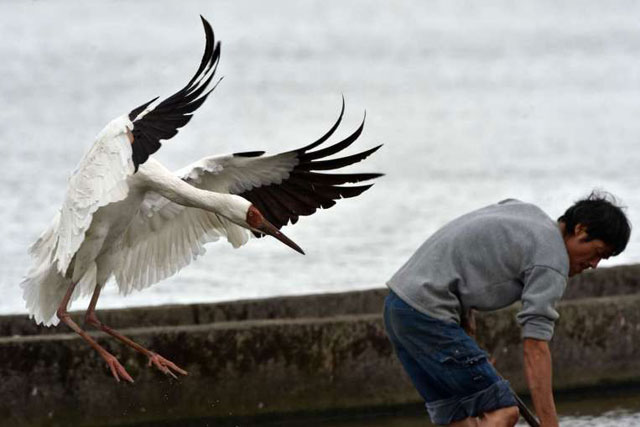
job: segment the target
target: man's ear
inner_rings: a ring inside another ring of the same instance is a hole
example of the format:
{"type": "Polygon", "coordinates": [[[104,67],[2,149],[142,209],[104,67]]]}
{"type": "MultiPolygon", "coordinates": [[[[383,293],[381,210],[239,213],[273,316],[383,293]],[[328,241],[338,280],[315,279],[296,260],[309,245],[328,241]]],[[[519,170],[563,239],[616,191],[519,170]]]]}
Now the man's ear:
{"type": "Polygon", "coordinates": [[[584,237],[588,236],[588,234],[587,227],[584,225],[580,223],[576,224],[576,225],[574,229],[574,233],[573,234],[578,237],[584,237]]]}

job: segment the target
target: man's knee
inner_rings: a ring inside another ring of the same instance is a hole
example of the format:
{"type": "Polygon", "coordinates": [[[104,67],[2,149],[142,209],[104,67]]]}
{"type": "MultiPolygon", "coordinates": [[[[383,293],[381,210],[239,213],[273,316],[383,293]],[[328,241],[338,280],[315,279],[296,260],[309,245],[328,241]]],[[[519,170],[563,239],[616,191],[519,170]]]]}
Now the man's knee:
{"type": "Polygon", "coordinates": [[[478,427],[479,423],[478,418],[474,417],[470,417],[447,425],[447,427],[478,427]]]}
{"type": "Polygon", "coordinates": [[[517,406],[512,406],[485,413],[480,419],[480,425],[485,426],[506,426],[511,427],[515,425],[518,421],[519,417],[519,410],[517,406]]]}
{"type": "Polygon", "coordinates": [[[520,416],[518,407],[514,406],[506,408],[505,409],[505,415],[506,421],[508,426],[514,426],[518,421],[520,416]]]}

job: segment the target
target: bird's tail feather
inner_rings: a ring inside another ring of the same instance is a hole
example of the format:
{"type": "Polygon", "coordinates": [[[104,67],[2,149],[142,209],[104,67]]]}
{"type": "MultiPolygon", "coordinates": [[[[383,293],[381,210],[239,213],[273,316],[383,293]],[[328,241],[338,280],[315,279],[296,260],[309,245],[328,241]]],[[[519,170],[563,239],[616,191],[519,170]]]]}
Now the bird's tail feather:
{"type": "Polygon", "coordinates": [[[20,285],[23,291],[23,296],[25,304],[31,318],[35,320],[37,324],[42,324],[46,326],[57,325],[59,321],[56,312],[71,281],[60,274],[54,263],[42,263],[31,270],[25,277],[20,285]]]}

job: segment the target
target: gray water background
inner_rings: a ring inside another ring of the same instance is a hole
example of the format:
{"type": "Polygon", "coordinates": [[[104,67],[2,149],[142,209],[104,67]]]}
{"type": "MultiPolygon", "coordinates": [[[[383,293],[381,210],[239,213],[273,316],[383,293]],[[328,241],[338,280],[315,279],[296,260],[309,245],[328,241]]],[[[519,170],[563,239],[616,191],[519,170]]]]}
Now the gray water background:
{"type": "MultiPolygon", "coordinates": [[[[185,1],[4,1],[0,2],[0,187],[2,240],[0,247],[0,313],[24,312],[19,283],[30,262],[25,250],[48,224],[62,202],[69,175],[104,124],[156,95],[167,96],[183,86],[196,69],[204,44],[198,13],[208,18],[223,46],[219,74],[224,80],[186,128],[161,148],[156,157],[174,170],[206,155],[260,149],[273,153],[302,146],[324,133],[338,116],[342,93],[348,105],[338,138],[353,132],[367,111],[365,131],[350,153],[384,142],[382,150],[350,170],[386,172],[370,191],[284,229],[308,253],[304,258],[272,239],[255,240],[235,251],[225,241],[209,245],[207,254],[170,279],[123,299],[111,285],[103,293],[98,307],[198,302],[380,287],[429,234],[455,216],[510,196],[535,203],[557,218],[571,202],[599,187],[618,195],[635,224],[640,216],[640,27],[640,3],[629,1],[435,1],[185,1]]],[[[602,265],[636,262],[640,255],[639,236],[635,232],[626,252],[602,265]]]]}

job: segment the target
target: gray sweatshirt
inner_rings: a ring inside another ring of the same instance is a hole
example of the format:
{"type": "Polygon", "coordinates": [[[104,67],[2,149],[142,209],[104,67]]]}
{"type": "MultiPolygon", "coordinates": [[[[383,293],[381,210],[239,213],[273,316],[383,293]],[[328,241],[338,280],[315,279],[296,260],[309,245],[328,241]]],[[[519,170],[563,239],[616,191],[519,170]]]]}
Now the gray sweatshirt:
{"type": "Polygon", "coordinates": [[[472,308],[481,311],[497,310],[521,299],[522,307],[517,316],[517,320],[522,327],[522,337],[550,340],[553,334],[554,322],[559,316],[554,307],[565,290],[569,268],[569,259],[561,232],[556,222],[536,206],[510,199],[467,214],[450,222],[430,237],[387,283],[400,298],[420,312],[442,320],[460,323],[463,313],[472,308]]]}

